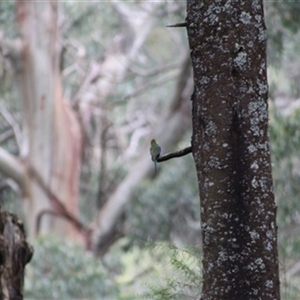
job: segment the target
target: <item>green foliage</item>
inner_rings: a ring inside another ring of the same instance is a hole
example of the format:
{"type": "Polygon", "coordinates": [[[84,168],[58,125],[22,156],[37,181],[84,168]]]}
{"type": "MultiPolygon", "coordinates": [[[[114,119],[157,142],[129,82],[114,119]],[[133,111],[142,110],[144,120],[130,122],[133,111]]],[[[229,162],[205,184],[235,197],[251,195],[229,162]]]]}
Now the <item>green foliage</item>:
{"type": "Polygon", "coordinates": [[[0,26],[4,33],[5,31],[5,37],[13,38],[17,36],[16,32],[14,24],[15,24],[14,8],[15,4],[14,1],[9,1],[5,0],[7,1],[0,1],[0,26]]]}
{"type": "Polygon", "coordinates": [[[286,35],[296,33],[300,28],[299,23],[300,7],[298,1],[291,1],[285,0],[283,1],[265,1],[264,5],[266,13],[266,22],[268,31],[268,35],[271,43],[271,47],[275,47],[277,50],[281,50],[284,46],[285,38],[286,35]]]}
{"type": "Polygon", "coordinates": [[[299,24],[300,7],[298,2],[293,0],[284,0],[282,1],[278,1],[272,2],[272,6],[274,7],[274,11],[278,13],[280,15],[281,23],[283,26],[293,32],[295,32],[300,29],[299,24]]]}
{"type": "Polygon", "coordinates": [[[200,266],[201,264],[201,256],[195,248],[189,247],[181,249],[173,245],[161,244],[149,244],[151,251],[155,256],[160,258],[157,268],[161,265],[162,268],[167,269],[168,277],[164,278],[162,275],[156,282],[148,284],[148,291],[141,295],[141,299],[162,300],[174,300],[199,299],[202,282],[202,274],[200,266]]]}
{"type": "Polygon", "coordinates": [[[77,246],[57,239],[50,236],[37,240],[34,246],[35,251],[33,259],[26,268],[25,293],[26,299],[35,299],[39,300],[44,299],[71,299],[118,299],[118,289],[110,279],[106,271],[99,260],[96,260],[93,256],[77,246]]]}

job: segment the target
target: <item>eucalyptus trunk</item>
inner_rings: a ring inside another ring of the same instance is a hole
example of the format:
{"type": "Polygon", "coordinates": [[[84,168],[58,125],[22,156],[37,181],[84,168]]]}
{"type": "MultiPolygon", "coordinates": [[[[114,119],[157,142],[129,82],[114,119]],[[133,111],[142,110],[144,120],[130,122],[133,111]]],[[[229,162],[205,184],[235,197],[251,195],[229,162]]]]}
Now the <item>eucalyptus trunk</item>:
{"type": "Polygon", "coordinates": [[[38,173],[40,177],[47,186],[62,202],[71,214],[76,215],[77,211],[78,181],[79,177],[81,137],[78,123],[71,109],[63,98],[63,94],[59,66],[58,8],[58,2],[49,0],[41,1],[28,1],[16,0],[16,18],[21,37],[18,56],[16,56],[15,70],[17,87],[22,105],[23,127],[22,160],[28,172],[25,182],[24,193],[25,213],[27,217],[30,233],[33,234],[36,230],[38,216],[42,216],[39,229],[41,233],[55,230],[62,233],[73,232],[72,227],[65,222],[59,221],[53,215],[59,216],[59,212],[43,188],[34,174],[38,173]]]}

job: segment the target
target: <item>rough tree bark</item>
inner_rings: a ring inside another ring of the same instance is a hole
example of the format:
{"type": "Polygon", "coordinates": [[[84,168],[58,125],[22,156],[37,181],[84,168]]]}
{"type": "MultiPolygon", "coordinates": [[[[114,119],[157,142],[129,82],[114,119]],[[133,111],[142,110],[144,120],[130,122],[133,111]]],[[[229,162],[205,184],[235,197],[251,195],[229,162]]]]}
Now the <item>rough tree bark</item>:
{"type": "Polygon", "coordinates": [[[23,299],[24,272],[26,264],[31,260],[33,253],[33,248],[27,243],[23,225],[21,221],[14,215],[0,210],[0,299],[9,300],[19,300],[23,299]]]}
{"type": "Polygon", "coordinates": [[[194,75],[192,148],[197,170],[201,203],[201,217],[203,245],[203,284],[201,300],[218,299],[279,299],[279,287],[277,245],[276,210],[272,186],[272,180],[268,133],[268,89],[266,71],[266,30],[264,22],[263,0],[232,1],[190,0],[187,4],[187,28],[194,75]]]}

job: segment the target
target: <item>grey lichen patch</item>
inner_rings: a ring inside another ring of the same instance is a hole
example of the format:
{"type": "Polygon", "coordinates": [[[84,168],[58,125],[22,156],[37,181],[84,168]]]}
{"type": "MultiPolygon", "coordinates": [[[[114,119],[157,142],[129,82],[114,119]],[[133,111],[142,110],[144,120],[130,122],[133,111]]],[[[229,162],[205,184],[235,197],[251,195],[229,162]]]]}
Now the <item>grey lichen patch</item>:
{"type": "Polygon", "coordinates": [[[258,37],[258,41],[261,42],[265,42],[267,39],[267,32],[264,28],[263,30],[260,26],[258,37]]]}
{"type": "Polygon", "coordinates": [[[274,284],[273,280],[267,280],[265,284],[267,288],[273,288],[274,284]]]}
{"type": "Polygon", "coordinates": [[[229,1],[224,5],[219,5],[216,3],[211,4],[208,8],[204,15],[205,16],[204,21],[204,22],[209,24],[211,25],[215,25],[219,20],[219,14],[225,11],[226,10],[227,12],[232,10],[232,5],[229,3],[227,3],[231,1],[229,1]]]}
{"type": "Polygon", "coordinates": [[[259,270],[264,270],[266,267],[264,263],[262,258],[257,258],[255,261],[250,263],[246,268],[246,269],[254,271],[252,270],[255,270],[257,272],[262,272],[259,270]]]}
{"type": "Polygon", "coordinates": [[[261,2],[258,0],[253,0],[252,3],[252,9],[253,11],[261,14],[261,2]]]}
{"type": "Polygon", "coordinates": [[[211,262],[210,264],[209,262],[208,267],[206,271],[208,273],[212,271],[213,271],[214,267],[214,266],[211,262]]]}
{"type": "Polygon", "coordinates": [[[252,86],[251,85],[248,89],[247,94],[253,94],[254,92],[254,90],[252,86]]]}
{"type": "MultiPolygon", "coordinates": [[[[265,176],[261,176],[260,181],[259,180],[260,184],[260,185],[262,192],[264,192],[265,193],[269,191],[269,182],[267,177],[265,176]]],[[[268,196],[268,194],[264,194],[263,196],[262,194],[262,198],[267,198],[268,196]]]]}
{"type": "Polygon", "coordinates": [[[202,57],[194,57],[193,59],[193,63],[196,68],[200,68],[198,67],[201,66],[202,59],[200,58],[202,57]]]}
{"type": "Polygon", "coordinates": [[[251,119],[250,121],[251,125],[257,125],[259,121],[260,122],[264,122],[268,118],[267,103],[263,100],[265,99],[259,99],[255,101],[251,101],[248,106],[248,110],[249,116],[251,119]]]}
{"type": "Polygon", "coordinates": [[[243,51],[241,53],[240,51],[234,59],[234,64],[235,68],[243,70],[245,70],[245,69],[247,62],[247,53],[243,51]]]}
{"type": "Polygon", "coordinates": [[[272,240],[272,238],[273,240],[275,236],[274,231],[275,230],[267,230],[266,234],[267,238],[272,240]]]}
{"type": "Polygon", "coordinates": [[[208,166],[213,169],[219,169],[221,168],[221,164],[218,157],[216,156],[211,156],[208,162],[208,166]]]}
{"type": "Polygon", "coordinates": [[[259,127],[260,123],[260,122],[258,117],[253,117],[250,119],[250,123],[251,125],[250,130],[252,131],[254,136],[259,136],[261,135],[260,126],[259,127]]]}
{"type": "Polygon", "coordinates": [[[257,150],[256,146],[252,145],[248,146],[248,149],[249,153],[253,154],[253,152],[254,154],[257,150]]]}
{"type": "Polygon", "coordinates": [[[222,263],[228,260],[228,255],[226,251],[222,250],[219,252],[219,254],[217,262],[218,265],[222,265],[222,263]]]}
{"type": "Polygon", "coordinates": [[[257,22],[257,23],[261,24],[262,20],[262,16],[260,15],[255,15],[255,17],[254,17],[257,22]]]}
{"type": "Polygon", "coordinates": [[[255,112],[261,113],[265,114],[267,109],[267,104],[263,99],[259,99],[256,101],[251,101],[248,106],[249,112],[250,115],[254,114],[252,113],[255,112]]]}
{"type": "Polygon", "coordinates": [[[255,261],[256,265],[261,269],[265,269],[265,265],[262,258],[257,258],[255,261]]]}
{"type": "Polygon", "coordinates": [[[257,80],[257,84],[259,88],[259,91],[258,91],[260,95],[263,95],[267,93],[268,91],[268,86],[266,82],[263,82],[259,80],[257,80]]]}
{"type": "Polygon", "coordinates": [[[263,143],[259,143],[257,144],[257,148],[262,150],[266,152],[267,155],[269,152],[269,143],[270,142],[266,141],[263,143]]]}
{"type": "Polygon", "coordinates": [[[255,189],[259,187],[259,183],[257,179],[255,178],[257,177],[254,177],[251,182],[252,187],[255,189]]]}
{"type": "Polygon", "coordinates": [[[246,12],[242,12],[240,16],[240,21],[245,24],[249,24],[251,20],[251,18],[252,18],[250,14],[246,12]]]}
{"type": "Polygon", "coordinates": [[[252,240],[253,241],[258,240],[260,236],[259,233],[254,230],[250,231],[249,232],[250,236],[252,240]]]}
{"type": "Polygon", "coordinates": [[[269,251],[273,251],[273,241],[269,241],[264,243],[266,245],[264,245],[266,250],[269,251]]]}
{"type": "Polygon", "coordinates": [[[211,24],[209,25],[214,25],[218,23],[219,19],[217,15],[212,13],[213,14],[208,15],[208,17],[204,18],[203,22],[204,21],[206,23],[211,24]]]}
{"type": "Polygon", "coordinates": [[[206,76],[202,76],[201,80],[200,78],[200,83],[201,85],[208,84],[210,82],[210,78],[206,76]]]}
{"type": "Polygon", "coordinates": [[[255,288],[252,288],[251,290],[253,295],[256,296],[258,295],[259,290],[255,288]]]}
{"type": "Polygon", "coordinates": [[[249,118],[251,119],[249,121],[250,125],[250,133],[251,131],[254,136],[264,136],[265,134],[264,128],[262,126],[268,119],[267,103],[265,102],[263,98],[259,98],[258,100],[252,101],[249,103],[248,107],[248,111],[244,111],[245,115],[249,118]]]}
{"type": "Polygon", "coordinates": [[[252,48],[254,45],[253,41],[249,41],[247,45],[249,48],[252,48]]]}
{"type": "Polygon", "coordinates": [[[234,10],[233,6],[231,1],[227,1],[224,6],[224,8],[229,14],[233,12],[234,10]]]}
{"type": "Polygon", "coordinates": [[[259,168],[259,167],[256,161],[254,161],[251,165],[251,167],[249,168],[256,170],[260,169],[259,168]]]}
{"type": "Polygon", "coordinates": [[[212,120],[208,122],[206,129],[206,134],[209,136],[216,135],[218,130],[217,126],[212,120]]]}

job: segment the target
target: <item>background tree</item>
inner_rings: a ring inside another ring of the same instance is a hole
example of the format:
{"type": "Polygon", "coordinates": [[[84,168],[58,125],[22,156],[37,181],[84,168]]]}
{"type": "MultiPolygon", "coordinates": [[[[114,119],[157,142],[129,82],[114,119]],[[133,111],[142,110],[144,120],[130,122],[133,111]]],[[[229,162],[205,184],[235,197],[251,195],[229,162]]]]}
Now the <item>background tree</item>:
{"type": "Polygon", "coordinates": [[[67,230],[66,223],[54,222],[52,215],[63,216],[60,205],[64,206],[72,215],[76,216],[78,211],[77,201],[79,172],[81,153],[81,135],[78,124],[73,112],[63,99],[62,83],[59,68],[59,54],[57,12],[57,1],[32,2],[16,1],[16,18],[21,37],[12,41],[4,41],[3,46],[4,52],[10,59],[14,68],[16,85],[22,105],[22,136],[20,143],[20,159],[15,158],[2,150],[0,158],[3,172],[17,181],[21,188],[25,206],[25,215],[32,216],[26,221],[31,235],[35,234],[38,217],[43,216],[38,229],[42,232],[47,232],[57,224],[61,232],[73,230],[71,226],[67,230]],[[45,188],[55,192],[57,198],[49,197],[45,188]]]}
{"type": "Polygon", "coordinates": [[[193,128],[192,147],[197,170],[200,191],[203,252],[203,290],[201,299],[246,298],[279,299],[279,284],[277,246],[276,209],[273,192],[268,132],[268,87],[266,73],[266,32],[262,2],[226,3],[189,1],[187,7],[187,26],[194,74],[193,113],[193,128]]]}

